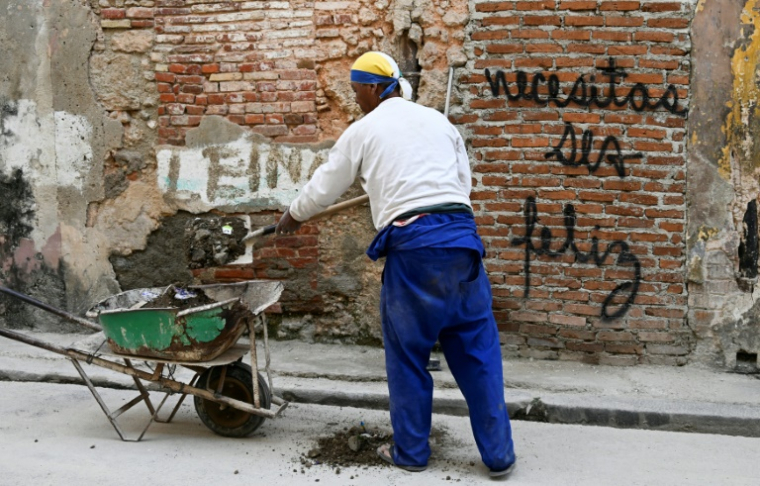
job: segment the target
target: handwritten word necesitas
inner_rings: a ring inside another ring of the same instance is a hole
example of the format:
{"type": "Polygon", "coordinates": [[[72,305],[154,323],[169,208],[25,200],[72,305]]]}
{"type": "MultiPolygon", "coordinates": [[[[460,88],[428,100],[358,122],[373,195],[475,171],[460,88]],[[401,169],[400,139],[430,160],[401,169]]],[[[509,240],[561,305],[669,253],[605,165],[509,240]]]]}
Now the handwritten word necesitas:
{"type": "Polygon", "coordinates": [[[653,110],[662,107],[674,115],[686,116],[687,110],[678,107],[679,98],[678,92],[674,85],[669,85],[659,99],[651,97],[647,88],[643,83],[636,83],[626,96],[621,97],[617,92],[620,82],[628,76],[624,69],[615,67],[614,60],[610,59],[608,68],[602,69],[602,76],[607,78],[608,97],[601,96],[604,90],[595,84],[596,78],[592,75],[588,84],[583,75],[578,76],[569,93],[563,100],[560,96],[561,90],[559,77],[552,73],[548,78],[541,72],[534,73],[529,83],[528,74],[523,71],[517,71],[515,77],[516,92],[513,93],[503,71],[499,70],[492,76],[489,69],[485,68],[485,75],[490,85],[493,97],[500,97],[502,88],[509,101],[531,100],[540,106],[547,106],[551,103],[560,108],[566,107],[572,103],[584,107],[606,108],[612,105],[619,107],[629,105],[635,111],[653,110]],[[548,94],[542,96],[541,89],[546,83],[548,94]]]}

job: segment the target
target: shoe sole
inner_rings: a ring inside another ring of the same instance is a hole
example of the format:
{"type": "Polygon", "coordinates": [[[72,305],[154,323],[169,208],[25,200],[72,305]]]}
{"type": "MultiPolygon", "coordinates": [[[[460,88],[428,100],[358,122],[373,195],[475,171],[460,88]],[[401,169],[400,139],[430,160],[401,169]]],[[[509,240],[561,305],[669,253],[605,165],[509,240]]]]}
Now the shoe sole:
{"type": "Polygon", "coordinates": [[[516,463],[514,463],[502,471],[492,471],[494,470],[489,471],[489,477],[494,478],[499,478],[504,477],[510,474],[514,471],[516,467],[516,463]]]}
{"type": "MultiPolygon", "coordinates": [[[[380,452],[379,447],[376,451],[377,456],[381,458],[384,461],[394,466],[409,472],[421,472],[427,469],[427,466],[411,466],[399,465],[394,462],[392,458],[380,452]]],[[[390,450],[388,451],[392,454],[390,450]]]]}

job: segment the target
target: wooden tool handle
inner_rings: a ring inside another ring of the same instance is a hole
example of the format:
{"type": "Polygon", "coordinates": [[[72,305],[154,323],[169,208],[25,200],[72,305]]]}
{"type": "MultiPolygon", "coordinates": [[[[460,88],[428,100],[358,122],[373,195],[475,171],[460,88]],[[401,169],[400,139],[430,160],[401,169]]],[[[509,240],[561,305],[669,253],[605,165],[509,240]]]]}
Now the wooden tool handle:
{"type": "MultiPolygon", "coordinates": [[[[369,196],[365,194],[365,195],[335,204],[330,206],[323,211],[310,218],[308,221],[314,221],[353,207],[360,205],[369,201],[369,196]]],[[[244,242],[256,237],[274,233],[277,225],[275,224],[261,228],[250,233],[244,238],[244,242]]]]}
{"type": "Polygon", "coordinates": [[[365,195],[335,204],[328,207],[323,212],[319,213],[308,220],[308,221],[312,221],[320,219],[353,207],[360,205],[369,201],[369,196],[365,194],[365,195]]]}

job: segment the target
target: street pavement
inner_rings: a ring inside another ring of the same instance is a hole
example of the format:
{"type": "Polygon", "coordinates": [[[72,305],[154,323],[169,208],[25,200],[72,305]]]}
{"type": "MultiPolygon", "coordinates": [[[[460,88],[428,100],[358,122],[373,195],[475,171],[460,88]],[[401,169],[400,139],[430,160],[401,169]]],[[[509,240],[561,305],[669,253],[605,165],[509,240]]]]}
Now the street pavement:
{"type": "MultiPolygon", "coordinates": [[[[53,486],[83,484],[113,485],[158,484],[166,486],[209,483],[231,485],[256,484],[364,486],[397,485],[493,484],[479,458],[466,417],[438,414],[432,418],[436,437],[428,470],[411,474],[381,463],[337,468],[326,464],[303,465],[302,458],[315,446],[316,440],[359,424],[390,431],[386,411],[295,403],[279,418],[267,421],[247,439],[233,439],[217,436],[200,424],[191,404],[184,405],[171,424],[154,424],[142,442],[121,442],[86,388],[79,385],[30,382],[0,382],[0,486],[53,486]]],[[[760,476],[760,438],[512,421],[519,466],[504,484],[539,486],[649,486],[656,485],[755,486],[760,476]]],[[[148,415],[146,409],[137,407],[121,417],[125,432],[139,433],[148,415]]],[[[101,389],[105,402],[119,406],[134,396],[133,390],[101,389]]]]}
{"type": "MultiPolygon", "coordinates": [[[[600,425],[613,427],[696,432],[753,437],[760,437],[760,375],[739,374],[697,365],[680,367],[656,366],[617,367],[588,365],[572,362],[520,360],[506,359],[504,363],[506,401],[512,418],[552,423],[600,425]]],[[[388,400],[382,349],[364,346],[312,344],[295,341],[271,341],[270,346],[274,386],[277,394],[292,402],[387,410],[388,400]]],[[[81,379],[67,359],[54,353],[0,337],[0,380],[63,383],[81,383],[81,379]]],[[[432,372],[436,385],[434,396],[435,412],[466,417],[467,407],[441,355],[443,370],[432,372]]],[[[93,382],[99,386],[122,388],[134,386],[130,377],[98,367],[85,366],[93,382]]],[[[38,333],[26,331],[27,335],[62,346],[85,341],[95,350],[102,341],[98,335],[87,336],[68,334],[38,333]]],[[[259,352],[260,367],[264,362],[264,353],[259,352]]]]}

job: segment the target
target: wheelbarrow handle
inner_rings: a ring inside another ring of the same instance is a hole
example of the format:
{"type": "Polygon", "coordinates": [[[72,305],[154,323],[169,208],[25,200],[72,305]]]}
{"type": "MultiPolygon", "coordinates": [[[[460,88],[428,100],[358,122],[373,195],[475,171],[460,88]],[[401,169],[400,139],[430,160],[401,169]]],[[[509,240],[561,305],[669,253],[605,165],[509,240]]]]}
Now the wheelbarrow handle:
{"type": "Polygon", "coordinates": [[[29,296],[15,291],[3,286],[0,286],[0,292],[7,294],[20,300],[70,321],[93,330],[101,331],[102,327],[98,324],[65,311],[61,310],[39,301],[29,296]]]}

